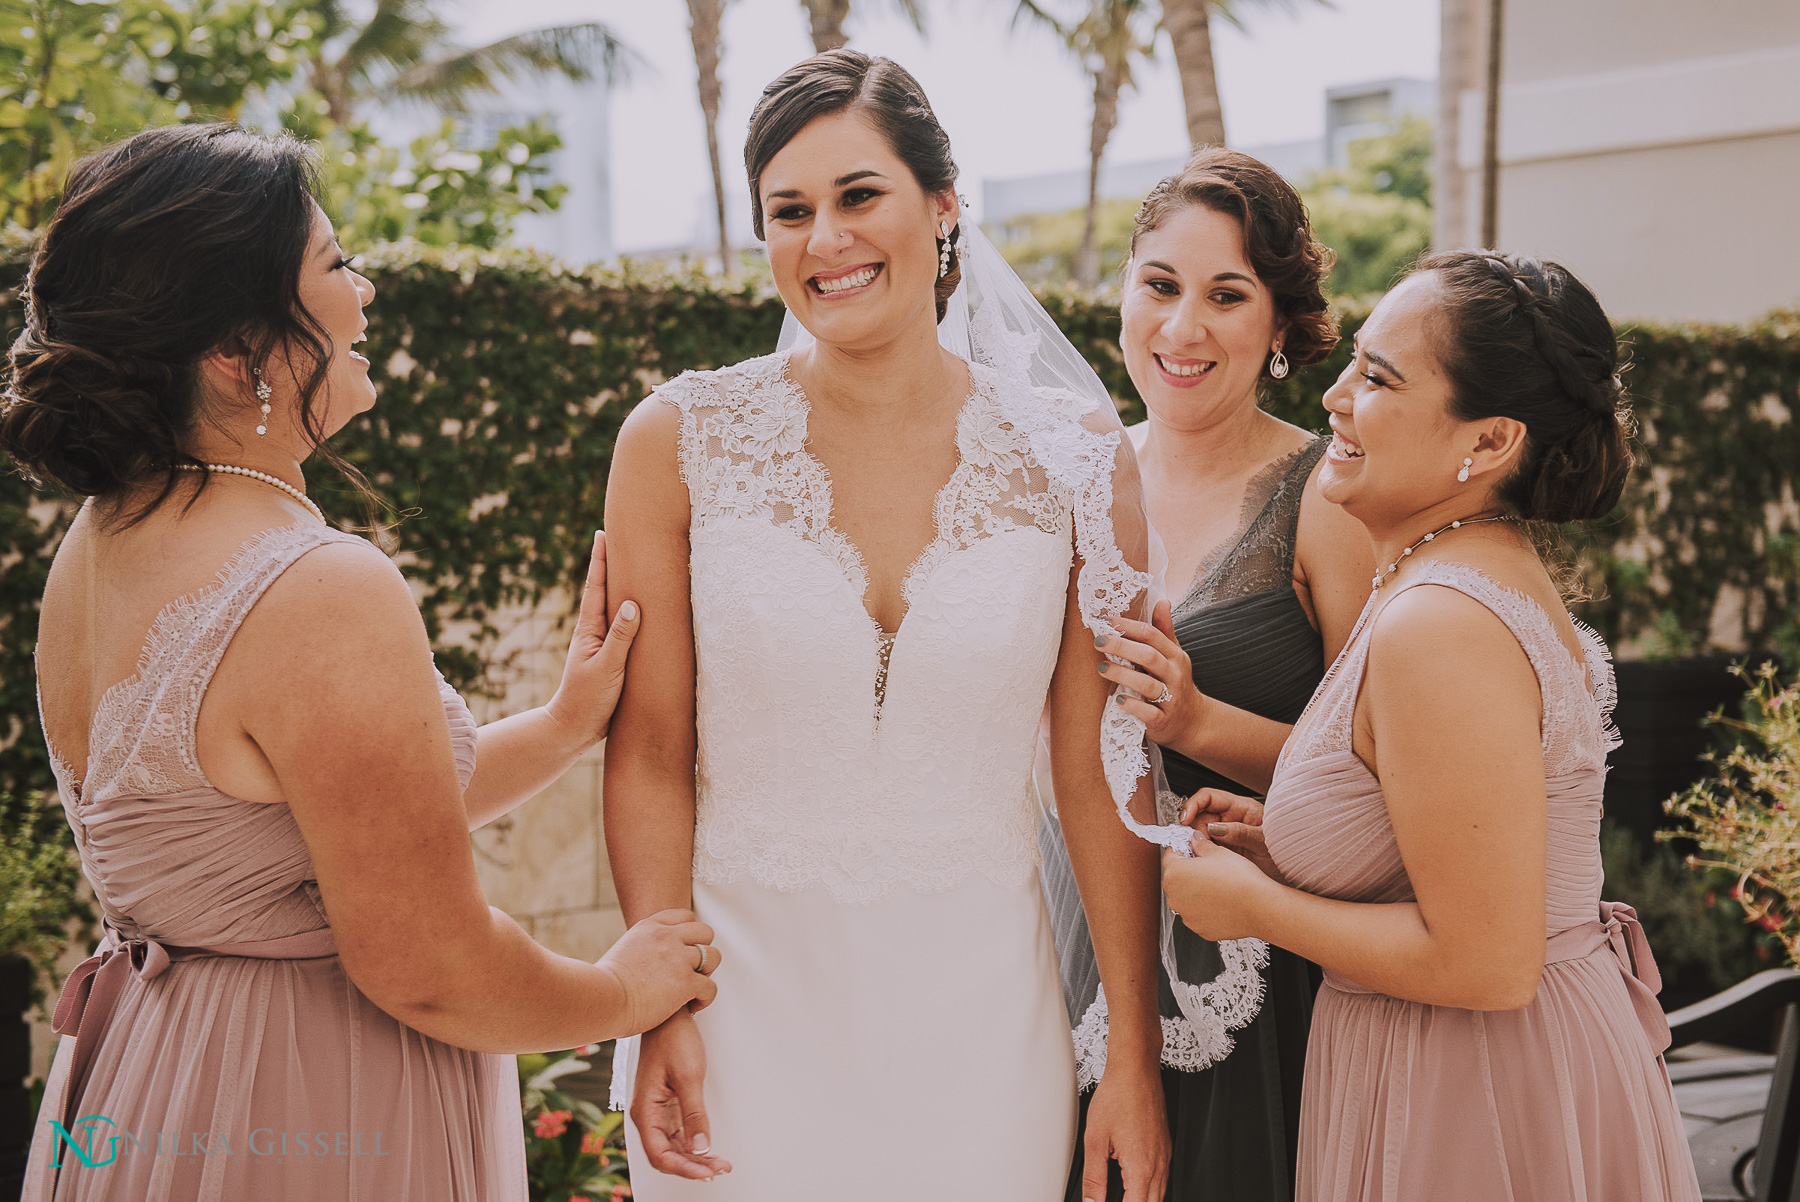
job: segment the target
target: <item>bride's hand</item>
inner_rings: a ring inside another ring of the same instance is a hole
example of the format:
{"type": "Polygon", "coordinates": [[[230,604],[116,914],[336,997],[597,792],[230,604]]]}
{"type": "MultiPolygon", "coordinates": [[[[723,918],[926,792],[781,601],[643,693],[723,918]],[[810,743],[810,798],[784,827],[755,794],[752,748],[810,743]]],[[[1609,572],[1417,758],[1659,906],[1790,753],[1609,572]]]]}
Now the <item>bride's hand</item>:
{"type": "Polygon", "coordinates": [[[1248,859],[1273,880],[1286,884],[1286,879],[1275,864],[1267,849],[1262,828],[1264,808],[1260,801],[1208,787],[1197,792],[1186,803],[1179,821],[1202,832],[1211,843],[1227,848],[1248,859]]]}
{"type": "Polygon", "coordinates": [[[714,1176],[732,1171],[730,1163],[710,1153],[709,1126],[702,1095],[705,1072],[705,1049],[692,1015],[684,1009],[641,1037],[631,1114],[651,1166],[663,1173],[696,1180],[711,1180],[714,1176]]]}
{"type": "Polygon", "coordinates": [[[1205,699],[1194,683],[1191,659],[1175,637],[1169,603],[1160,600],[1153,610],[1151,624],[1121,617],[1112,622],[1117,634],[1096,645],[1104,654],[1127,660],[1130,666],[1101,661],[1100,674],[1132,691],[1119,696],[1120,709],[1143,722],[1150,740],[1184,754],[1195,744],[1202,723],[1205,699]],[[1166,687],[1171,699],[1157,706],[1150,700],[1161,696],[1166,687]]]}
{"type": "Polygon", "coordinates": [[[640,621],[637,603],[627,600],[619,608],[618,616],[608,631],[605,534],[597,530],[577,620],[560,686],[545,708],[554,719],[589,747],[605,737],[624,682],[627,658],[640,621]]]}
{"type": "Polygon", "coordinates": [[[1107,1197],[1108,1161],[1117,1160],[1124,1189],[1124,1202],[1163,1202],[1171,1152],[1160,1072],[1156,1065],[1131,1070],[1122,1064],[1111,1066],[1101,1078],[1089,1107],[1083,1149],[1082,1196],[1085,1202],[1103,1202],[1107,1197]]]}

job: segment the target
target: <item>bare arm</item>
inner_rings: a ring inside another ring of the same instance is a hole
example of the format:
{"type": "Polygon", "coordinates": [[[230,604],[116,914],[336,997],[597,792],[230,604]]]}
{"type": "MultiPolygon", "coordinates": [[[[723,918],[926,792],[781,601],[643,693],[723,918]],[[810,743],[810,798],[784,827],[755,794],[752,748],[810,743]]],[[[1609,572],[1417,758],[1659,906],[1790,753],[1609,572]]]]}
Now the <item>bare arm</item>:
{"type": "Polygon", "coordinates": [[[483,725],[478,732],[477,769],[463,795],[471,831],[504,814],[557,780],[579,756],[604,739],[624,681],[627,656],[639,622],[636,603],[622,603],[609,631],[605,535],[597,531],[561,682],[555,696],[547,704],[483,725]]]}
{"type": "Polygon", "coordinates": [[[423,624],[398,570],[371,546],[333,545],[313,550],[276,582],[248,618],[229,652],[283,687],[255,689],[239,720],[265,756],[305,840],[345,971],[376,1006],[425,1034],[474,1050],[505,1052],[565,1047],[640,1030],[711,988],[693,969],[696,945],[711,934],[684,912],[629,934],[597,966],[554,954],[532,941],[508,917],[486,905],[476,878],[462,798],[423,624]]]}
{"type": "Polygon", "coordinates": [[[689,499],[676,462],[679,412],[665,402],[651,397],[632,413],[619,432],[606,496],[610,588],[616,596],[637,598],[642,611],[635,664],[624,685],[610,729],[604,779],[606,840],[619,899],[628,923],[657,910],[690,906],[695,807],[695,663],[689,580],[689,499]]]}
{"type": "Polygon", "coordinates": [[[1376,620],[1355,735],[1356,753],[1379,774],[1399,847],[1417,902],[1367,905],[1319,897],[1279,884],[1244,858],[1217,846],[1197,843],[1195,859],[1164,858],[1165,890],[1183,920],[1206,938],[1262,937],[1365,986],[1407,1000],[1472,1009],[1511,1009],[1527,1005],[1537,992],[1544,958],[1547,820],[1540,738],[1541,693],[1530,664],[1512,633],[1485,606],[1452,590],[1423,586],[1399,595],[1376,620]]]}
{"type": "MultiPolygon", "coordinates": [[[[1147,697],[1156,697],[1166,683],[1173,700],[1159,707],[1130,697],[1123,700],[1126,710],[1146,723],[1152,739],[1258,793],[1265,792],[1292,727],[1204,695],[1194,686],[1191,661],[1177,640],[1166,607],[1160,607],[1153,623],[1119,622],[1122,638],[1106,649],[1143,667],[1135,682],[1129,669],[1119,668],[1109,676],[1147,697]]],[[[1318,493],[1316,465],[1303,494],[1298,525],[1294,589],[1322,641],[1325,663],[1332,664],[1346,642],[1368,596],[1374,558],[1365,527],[1318,493]]]]}
{"type": "MultiPolygon", "coordinates": [[[[654,396],[639,405],[620,429],[607,491],[606,520],[611,536],[609,568],[616,595],[638,598],[642,613],[637,655],[611,724],[605,767],[605,835],[616,888],[627,921],[674,906],[691,906],[697,740],[689,534],[690,500],[678,466],[679,412],[654,396]]],[[[692,1179],[706,1179],[730,1169],[729,1162],[710,1154],[709,1122],[703,1100],[706,1053],[691,1015],[680,1012],[646,1035],[640,1049],[631,1112],[653,1169],[692,1179]]]]}

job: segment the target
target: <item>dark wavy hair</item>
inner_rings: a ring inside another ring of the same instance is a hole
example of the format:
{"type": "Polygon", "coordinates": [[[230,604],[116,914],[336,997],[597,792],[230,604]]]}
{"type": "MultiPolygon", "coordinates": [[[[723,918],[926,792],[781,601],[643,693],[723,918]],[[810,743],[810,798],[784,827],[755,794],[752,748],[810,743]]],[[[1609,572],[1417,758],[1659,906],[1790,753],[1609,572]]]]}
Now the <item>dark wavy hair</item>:
{"type": "Polygon", "coordinates": [[[1562,264],[1480,249],[1423,256],[1407,274],[1435,274],[1443,323],[1435,340],[1437,359],[1452,388],[1451,415],[1462,422],[1502,416],[1520,421],[1527,429],[1526,450],[1517,470],[1501,486],[1500,501],[1529,521],[1560,523],[1604,517],[1620,501],[1632,464],[1630,442],[1632,419],[1620,373],[1623,366],[1615,329],[1590,289],[1562,264]]]}
{"type": "MultiPolygon", "coordinates": [[[[929,196],[953,190],[958,174],[947,137],[917,80],[892,60],[838,48],[804,60],[771,82],[764,90],[750,118],[744,153],[751,194],[753,228],[759,240],[765,236],[760,193],[760,177],[773,157],[817,117],[854,109],[868,117],[929,196]]],[[[935,289],[938,321],[942,321],[949,300],[961,278],[960,256],[952,254],[948,273],[938,278],[935,289]]],[[[952,248],[960,239],[960,222],[948,235],[952,248]]]]}
{"type": "Polygon", "coordinates": [[[325,444],[316,405],[335,350],[328,333],[300,302],[299,279],[313,228],[319,186],[314,153],[291,136],[261,137],[228,124],[193,124],[150,129],[85,157],[71,169],[62,198],[32,257],[23,292],[26,324],[10,351],[0,403],[0,446],[33,481],[108,500],[151,486],[158,491],[122,519],[139,522],[174,492],[181,465],[199,466],[184,446],[205,414],[199,368],[206,355],[228,345],[261,371],[278,350],[285,350],[299,388],[301,425],[322,454],[362,488],[361,477],[325,444]]]}
{"type": "Polygon", "coordinates": [[[1278,172],[1250,155],[1218,147],[1203,147],[1195,151],[1178,174],[1165,178],[1150,191],[1137,212],[1130,246],[1135,256],[1139,239],[1185,207],[1198,206],[1237,219],[1243,228],[1247,256],[1258,279],[1269,289],[1286,330],[1282,350],[1293,366],[1302,367],[1324,360],[1339,339],[1337,322],[1322,288],[1336,255],[1316,239],[1300,196],[1278,172]]]}

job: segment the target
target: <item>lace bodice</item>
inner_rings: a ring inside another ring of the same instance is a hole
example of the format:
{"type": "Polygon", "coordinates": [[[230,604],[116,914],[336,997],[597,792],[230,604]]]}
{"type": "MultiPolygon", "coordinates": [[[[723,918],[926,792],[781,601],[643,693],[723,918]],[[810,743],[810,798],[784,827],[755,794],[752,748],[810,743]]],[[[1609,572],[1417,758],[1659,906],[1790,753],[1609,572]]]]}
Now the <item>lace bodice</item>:
{"type": "MultiPolygon", "coordinates": [[[[934,501],[935,534],[904,578],[905,616],[890,640],[864,609],[868,573],[854,545],[832,525],[832,481],[806,447],[809,407],[780,353],[715,372],[688,373],[656,393],[681,411],[679,461],[690,496],[692,599],[697,665],[698,776],[695,880],[719,884],[745,877],[783,891],[823,885],[842,901],[867,904],[902,886],[928,891],[947,890],[974,873],[996,881],[1028,880],[1037,865],[1029,765],[1059,647],[1082,497],[1047,468],[1030,428],[991,371],[977,364],[956,431],[957,467],[934,501]]],[[[1079,426],[1075,403],[1039,394],[1036,406],[1079,426]]],[[[1104,578],[1083,582],[1101,591],[1131,584],[1104,578]]]]}

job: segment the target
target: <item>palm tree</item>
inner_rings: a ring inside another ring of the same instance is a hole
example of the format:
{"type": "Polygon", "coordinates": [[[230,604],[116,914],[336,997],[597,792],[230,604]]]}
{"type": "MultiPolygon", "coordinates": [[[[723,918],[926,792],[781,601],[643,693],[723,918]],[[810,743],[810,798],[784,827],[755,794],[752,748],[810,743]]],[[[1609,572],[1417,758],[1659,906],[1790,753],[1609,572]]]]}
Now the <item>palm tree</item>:
{"type": "MultiPolygon", "coordinates": [[[[1226,140],[1216,76],[1209,19],[1215,14],[1240,30],[1244,28],[1242,17],[1246,7],[1275,7],[1292,13],[1304,0],[1162,0],[1162,26],[1168,32],[1182,86],[1189,138],[1192,145],[1224,145],[1226,140]]],[[[1317,0],[1328,7],[1332,0],[1317,0]]]]}
{"type": "MultiPolygon", "coordinates": [[[[816,54],[845,46],[849,39],[843,29],[852,7],[851,0],[801,0],[802,6],[809,18],[810,32],[816,54]]],[[[893,0],[894,4],[920,33],[925,33],[924,11],[920,0],[893,0]]]]}
{"type": "Polygon", "coordinates": [[[1118,119],[1118,103],[1122,91],[1133,83],[1132,68],[1137,57],[1150,57],[1154,54],[1155,16],[1150,0],[1088,0],[1086,14],[1071,24],[1044,9],[1036,0],[1020,0],[1014,19],[1033,18],[1054,30],[1093,80],[1093,111],[1090,131],[1088,197],[1082,244],[1077,261],[1077,279],[1084,287],[1096,287],[1099,279],[1099,252],[1097,234],[1100,167],[1104,152],[1118,119]]]}
{"type": "Polygon", "coordinates": [[[450,111],[460,111],[473,94],[496,91],[498,82],[522,75],[558,74],[581,83],[598,75],[612,83],[624,79],[639,58],[608,26],[594,22],[533,29],[475,48],[458,47],[451,39],[451,28],[434,10],[433,0],[376,0],[373,13],[360,22],[351,16],[346,0],[321,0],[316,9],[322,22],[320,50],[307,65],[308,81],[327,103],[330,120],[340,128],[353,124],[359,104],[404,99],[419,101],[450,111]]]}
{"type": "Polygon", "coordinates": [[[717,128],[721,91],[718,73],[722,50],[721,29],[724,12],[730,0],[687,0],[690,23],[690,33],[697,70],[699,98],[703,113],[716,210],[721,271],[730,275],[732,263],[726,221],[726,202],[717,128]]]}

